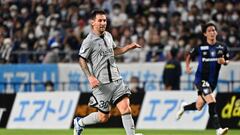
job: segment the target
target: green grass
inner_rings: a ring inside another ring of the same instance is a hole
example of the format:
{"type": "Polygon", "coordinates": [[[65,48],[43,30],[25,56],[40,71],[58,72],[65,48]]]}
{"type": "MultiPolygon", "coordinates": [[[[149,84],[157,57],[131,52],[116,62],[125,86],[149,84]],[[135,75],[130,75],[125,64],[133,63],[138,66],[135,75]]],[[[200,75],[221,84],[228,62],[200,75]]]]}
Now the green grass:
{"type": "MultiPolygon", "coordinates": [[[[73,131],[71,130],[28,130],[4,129],[0,129],[0,135],[73,135],[73,131]]],[[[215,130],[139,130],[136,132],[142,133],[145,135],[215,135],[215,130]]],[[[93,128],[89,128],[84,130],[83,135],[125,135],[125,131],[123,129],[115,128],[97,128],[99,129],[93,128]]],[[[240,130],[230,130],[228,133],[228,135],[240,135],[240,130]]]]}

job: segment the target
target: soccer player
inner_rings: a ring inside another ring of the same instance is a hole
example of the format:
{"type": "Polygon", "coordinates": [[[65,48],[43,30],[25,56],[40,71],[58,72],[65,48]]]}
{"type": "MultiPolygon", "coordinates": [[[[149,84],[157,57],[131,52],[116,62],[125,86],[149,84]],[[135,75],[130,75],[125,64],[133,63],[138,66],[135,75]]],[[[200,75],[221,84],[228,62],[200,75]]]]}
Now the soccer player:
{"type": "Polygon", "coordinates": [[[83,130],[84,126],[98,123],[102,123],[107,122],[110,117],[109,112],[111,108],[111,104],[115,105],[119,110],[121,114],[122,122],[125,129],[127,135],[135,135],[135,129],[134,122],[132,118],[129,97],[131,93],[129,88],[125,85],[121,77],[117,66],[115,61],[114,56],[123,54],[128,51],[137,48],[141,48],[141,46],[136,43],[132,43],[125,46],[121,48],[117,47],[113,40],[112,36],[109,32],[105,31],[107,24],[107,20],[106,13],[101,10],[94,10],[91,14],[91,21],[92,30],[84,40],[81,47],[79,51],[79,62],[81,67],[83,71],[87,77],[91,87],[93,91],[92,93],[93,95],[90,99],[89,104],[94,107],[98,108],[98,112],[94,112],[83,118],[78,117],[74,118],[74,134],[80,135],[83,130]],[[89,63],[90,68],[89,69],[87,63],[89,63]]]}
{"type": "Polygon", "coordinates": [[[195,110],[201,110],[203,106],[207,103],[209,107],[209,112],[210,118],[212,121],[213,126],[216,128],[216,134],[219,135],[223,135],[227,133],[228,129],[229,128],[221,128],[220,124],[216,110],[216,100],[214,96],[213,92],[216,87],[221,66],[222,65],[227,65],[229,62],[229,55],[227,47],[222,43],[217,41],[216,38],[217,34],[217,29],[214,23],[208,23],[202,26],[202,32],[206,40],[204,41],[202,45],[196,47],[191,49],[190,53],[187,55],[186,60],[186,72],[190,74],[191,72],[190,62],[193,57],[198,56],[198,66],[197,70],[195,74],[195,79],[194,83],[198,91],[198,96],[197,101],[187,105],[183,102],[181,105],[180,109],[177,114],[177,119],[180,119],[184,111],[195,110]]]}

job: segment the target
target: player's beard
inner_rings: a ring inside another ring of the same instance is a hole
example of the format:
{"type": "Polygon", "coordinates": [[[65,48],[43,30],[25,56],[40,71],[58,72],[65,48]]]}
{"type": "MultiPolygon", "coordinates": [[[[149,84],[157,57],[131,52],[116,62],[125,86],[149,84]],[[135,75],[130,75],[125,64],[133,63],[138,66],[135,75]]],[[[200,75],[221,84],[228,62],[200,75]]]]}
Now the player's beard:
{"type": "Polygon", "coordinates": [[[99,28],[99,32],[102,33],[106,30],[106,27],[104,26],[100,27],[99,28]]]}
{"type": "Polygon", "coordinates": [[[103,34],[106,29],[106,26],[100,26],[98,27],[93,27],[93,31],[96,33],[101,35],[102,34],[103,34]]]}

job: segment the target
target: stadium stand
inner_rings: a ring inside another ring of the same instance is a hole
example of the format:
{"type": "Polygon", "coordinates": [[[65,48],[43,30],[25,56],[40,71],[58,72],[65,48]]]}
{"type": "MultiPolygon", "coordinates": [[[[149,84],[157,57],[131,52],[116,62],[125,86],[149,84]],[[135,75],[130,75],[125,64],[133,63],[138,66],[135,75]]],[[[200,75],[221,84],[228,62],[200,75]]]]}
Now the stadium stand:
{"type": "Polygon", "coordinates": [[[177,1],[171,0],[88,0],[20,0],[0,0],[0,53],[1,63],[43,63],[47,53],[53,51],[52,45],[58,43],[58,54],[59,58],[53,61],[48,61],[55,63],[73,63],[78,61],[78,51],[81,45],[82,40],[90,30],[89,22],[87,22],[91,10],[95,8],[101,8],[107,11],[109,19],[108,23],[110,23],[108,29],[113,35],[114,39],[119,46],[123,46],[126,43],[134,41],[139,43],[143,46],[143,50],[136,50],[121,57],[117,58],[118,62],[152,62],[165,61],[166,53],[173,47],[178,48],[179,52],[177,57],[180,61],[184,60],[185,52],[191,47],[201,43],[201,24],[211,21],[215,22],[219,29],[219,34],[218,39],[226,43],[229,47],[231,51],[231,56],[232,60],[240,60],[240,30],[239,26],[240,22],[240,1],[236,0],[190,0],[192,1],[182,0],[177,1]]]}

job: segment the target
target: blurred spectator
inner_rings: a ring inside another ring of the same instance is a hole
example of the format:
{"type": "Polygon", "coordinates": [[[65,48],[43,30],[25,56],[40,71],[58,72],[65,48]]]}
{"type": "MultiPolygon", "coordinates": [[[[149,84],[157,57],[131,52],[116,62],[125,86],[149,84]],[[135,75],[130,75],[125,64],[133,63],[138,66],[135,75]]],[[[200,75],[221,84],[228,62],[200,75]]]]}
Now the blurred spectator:
{"type": "Polygon", "coordinates": [[[144,92],[144,88],[140,87],[140,82],[138,77],[134,76],[133,76],[130,78],[129,87],[132,93],[140,93],[144,92]]]}
{"type": "Polygon", "coordinates": [[[54,91],[54,83],[51,81],[46,81],[45,84],[45,89],[47,92],[51,92],[54,91]]]}
{"type": "Polygon", "coordinates": [[[233,58],[232,60],[239,61],[240,59],[240,51],[237,53],[236,54],[233,58]]]}
{"type": "Polygon", "coordinates": [[[73,29],[74,35],[75,35],[78,42],[81,42],[85,35],[84,34],[84,28],[86,25],[86,21],[85,23],[83,19],[80,19],[78,22],[78,26],[77,26],[73,29]]]}
{"type": "Polygon", "coordinates": [[[46,41],[45,37],[42,37],[38,39],[35,43],[33,48],[37,54],[38,55],[33,56],[34,61],[38,62],[42,62],[46,53],[47,53],[47,47],[48,49],[47,43],[47,39],[46,41]]]}
{"type": "Polygon", "coordinates": [[[129,27],[127,27],[123,29],[123,33],[121,37],[119,46],[123,47],[127,41],[125,40],[133,40],[133,30],[129,27]]]}
{"type": "Polygon", "coordinates": [[[60,62],[59,53],[59,43],[57,42],[55,42],[51,44],[51,48],[50,49],[47,53],[44,59],[43,58],[43,63],[55,63],[60,62]]]}
{"type": "Polygon", "coordinates": [[[34,35],[37,39],[38,38],[45,35],[46,29],[45,25],[46,21],[45,23],[46,19],[44,15],[39,15],[36,20],[37,26],[35,28],[35,32],[33,36],[34,38],[34,35]]]}
{"type": "Polygon", "coordinates": [[[79,50],[80,48],[80,44],[79,37],[78,39],[74,32],[72,28],[67,28],[65,37],[63,43],[65,46],[66,48],[66,46],[72,50],[72,51],[75,50],[79,50]]]}
{"type": "Polygon", "coordinates": [[[147,55],[147,62],[155,62],[163,60],[163,56],[162,51],[159,51],[163,49],[163,44],[161,43],[161,39],[159,33],[156,28],[152,27],[150,27],[148,31],[149,32],[148,37],[148,42],[150,49],[150,50],[147,55]]]}
{"type": "MultiPolygon", "coordinates": [[[[31,63],[31,61],[29,60],[31,60],[28,55],[29,54],[22,53],[20,54],[18,54],[20,55],[16,57],[17,61],[21,63],[31,63]]],[[[24,52],[28,50],[28,46],[26,42],[27,41],[22,41],[19,47],[19,50],[24,52]]]]}
{"type": "MultiPolygon", "coordinates": [[[[91,27],[88,22],[91,9],[98,8],[104,9],[108,14],[108,23],[110,23],[108,30],[113,33],[114,41],[120,46],[126,42],[125,40],[137,41],[139,37],[143,37],[145,42],[145,47],[149,49],[146,56],[146,62],[156,62],[166,60],[164,48],[169,48],[173,36],[176,47],[179,49],[179,56],[176,57],[180,60],[184,60],[184,55],[189,48],[193,41],[191,36],[194,35],[194,40],[198,42],[201,37],[201,25],[212,20],[217,25],[219,34],[218,38],[223,42],[227,43],[230,49],[231,57],[237,60],[239,49],[240,51],[240,18],[240,0],[191,0],[182,0],[178,1],[172,0],[97,0],[90,1],[88,0],[51,0],[35,1],[23,0],[19,1],[13,0],[6,1],[1,1],[0,12],[0,40],[1,50],[3,49],[3,39],[9,37],[12,42],[12,49],[13,59],[8,63],[37,63],[41,63],[48,47],[39,51],[35,51],[36,45],[38,46],[39,41],[43,42],[42,38],[46,39],[48,45],[57,42],[60,44],[59,50],[62,54],[59,58],[61,62],[77,62],[79,61],[71,56],[77,55],[79,46],[86,35],[90,31],[91,27]],[[17,56],[22,55],[21,59],[17,56]],[[27,46],[23,48],[26,42],[27,46]]],[[[143,55],[135,55],[133,61],[139,61],[143,55]]],[[[120,63],[124,61],[123,58],[119,58],[120,63]]],[[[3,51],[1,51],[1,56],[3,51]]]]}
{"type": "Polygon", "coordinates": [[[140,46],[141,45],[142,48],[135,51],[138,51],[138,62],[146,62],[147,53],[150,49],[149,46],[144,38],[145,37],[138,37],[137,42],[140,46]]]}
{"type": "MultiPolygon", "coordinates": [[[[142,48],[140,49],[136,49],[131,51],[130,53],[128,52],[123,55],[123,61],[127,63],[134,62],[146,62],[146,59],[147,53],[150,49],[145,40],[144,37],[138,36],[136,42],[140,45],[141,45],[142,48]]],[[[131,43],[132,39],[131,41],[131,38],[129,38],[125,39],[126,43],[124,44],[128,44],[131,43]]]]}
{"type": "Polygon", "coordinates": [[[141,12],[141,6],[139,2],[137,1],[139,0],[131,0],[129,1],[128,2],[128,3],[126,7],[126,13],[131,17],[136,17],[134,16],[138,15],[139,12],[141,12]]]}
{"type": "Polygon", "coordinates": [[[178,55],[178,50],[176,48],[172,48],[169,52],[168,50],[167,59],[168,59],[164,67],[163,74],[163,82],[165,86],[165,90],[180,90],[180,79],[182,72],[181,63],[177,60],[176,59],[177,53],[178,55]]]}
{"type": "Polygon", "coordinates": [[[5,38],[3,41],[3,46],[2,44],[0,49],[1,53],[1,60],[3,63],[7,63],[11,62],[11,55],[13,48],[13,44],[11,39],[9,38],[5,38]]]}
{"type": "Polygon", "coordinates": [[[111,26],[114,27],[119,27],[123,25],[127,20],[127,14],[124,12],[123,11],[121,6],[120,3],[116,3],[113,5],[113,9],[111,13],[110,12],[111,26]]]}

